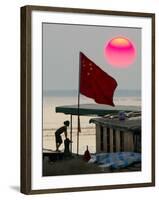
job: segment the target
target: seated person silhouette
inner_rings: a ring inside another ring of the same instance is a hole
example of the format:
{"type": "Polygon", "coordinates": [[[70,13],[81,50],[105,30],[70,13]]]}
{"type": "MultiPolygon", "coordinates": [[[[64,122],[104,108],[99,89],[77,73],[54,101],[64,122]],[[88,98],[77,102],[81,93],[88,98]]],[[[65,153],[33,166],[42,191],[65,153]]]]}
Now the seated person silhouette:
{"type": "Polygon", "coordinates": [[[60,152],[59,151],[59,148],[63,141],[62,140],[61,134],[62,136],[63,132],[65,134],[65,138],[67,138],[67,127],[69,127],[69,121],[64,121],[64,126],[63,126],[56,130],[55,135],[56,147],[56,151],[60,152]]]}

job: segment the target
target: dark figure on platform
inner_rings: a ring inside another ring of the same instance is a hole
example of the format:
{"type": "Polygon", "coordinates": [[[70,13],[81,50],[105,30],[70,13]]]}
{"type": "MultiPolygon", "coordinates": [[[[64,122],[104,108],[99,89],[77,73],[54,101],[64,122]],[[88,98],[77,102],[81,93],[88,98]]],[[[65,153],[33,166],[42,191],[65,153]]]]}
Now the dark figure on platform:
{"type": "Polygon", "coordinates": [[[64,141],[64,156],[66,157],[70,157],[71,156],[70,147],[70,143],[72,143],[72,141],[68,138],[67,137],[64,141]]]}
{"type": "Polygon", "coordinates": [[[91,158],[91,157],[90,153],[88,149],[88,144],[86,147],[86,151],[85,151],[83,159],[88,162],[91,158]]]}
{"type": "Polygon", "coordinates": [[[64,133],[65,134],[65,138],[67,138],[67,128],[69,125],[69,121],[64,121],[64,126],[63,126],[56,130],[55,135],[56,147],[56,151],[59,151],[59,148],[62,143],[62,139],[61,134],[64,133]]]}

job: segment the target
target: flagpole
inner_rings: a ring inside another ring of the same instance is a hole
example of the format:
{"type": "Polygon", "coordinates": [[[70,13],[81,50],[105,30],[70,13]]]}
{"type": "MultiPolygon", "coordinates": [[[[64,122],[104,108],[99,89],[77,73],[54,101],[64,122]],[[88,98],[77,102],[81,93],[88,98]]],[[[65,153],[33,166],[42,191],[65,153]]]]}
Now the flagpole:
{"type": "Polygon", "coordinates": [[[79,110],[80,104],[80,84],[81,70],[81,53],[80,51],[79,58],[79,78],[78,93],[78,102],[77,107],[78,105],[77,110],[77,155],[79,155],[79,139],[80,125],[80,114],[79,110]]]}

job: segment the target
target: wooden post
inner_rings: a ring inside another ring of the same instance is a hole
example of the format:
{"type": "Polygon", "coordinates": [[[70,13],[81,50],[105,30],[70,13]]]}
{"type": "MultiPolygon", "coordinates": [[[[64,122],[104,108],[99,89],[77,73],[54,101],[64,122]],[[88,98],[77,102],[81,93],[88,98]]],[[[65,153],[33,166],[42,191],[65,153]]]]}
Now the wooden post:
{"type": "Polygon", "coordinates": [[[96,124],[96,153],[100,153],[101,152],[100,149],[100,141],[101,143],[100,138],[100,125],[96,124]]]}
{"type": "Polygon", "coordinates": [[[120,130],[116,130],[116,151],[119,152],[120,152],[120,130]]]}
{"type": "Polygon", "coordinates": [[[129,131],[127,134],[128,134],[128,141],[127,139],[129,151],[132,151],[133,153],[134,149],[134,144],[133,137],[133,133],[129,131]]]}
{"type": "MultiPolygon", "coordinates": [[[[70,140],[72,141],[72,113],[70,116],[70,140]]],[[[71,150],[71,154],[72,152],[72,143],[70,144],[71,150]]]]}
{"type": "Polygon", "coordinates": [[[79,153],[79,132],[81,132],[80,121],[80,113],[79,111],[80,107],[79,109],[80,105],[80,85],[81,71],[81,53],[80,51],[79,58],[79,78],[78,93],[78,102],[77,115],[78,115],[77,118],[77,156],[79,153]]]}
{"type": "Polygon", "coordinates": [[[113,152],[113,130],[114,129],[110,128],[110,152],[113,152]]]}
{"type": "Polygon", "coordinates": [[[78,114],[78,119],[76,120],[78,120],[77,124],[78,122],[77,129],[77,155],[79,155],[79,131],[80,133],[79,128],[80,121],[79,123],[79,121],[80,119],[78,114]]]}
{"type": "Polygon", "coordinates": [[[103,127],[103,138],[104,142],[103,140],[104,146],[104,152],[107,152],[107,128],[105,127],[103,127]]]}
{"type": "Polygon", "coordinates": [[[124,132],[124,151],[129,151],[129,136],[130,136],[128,132],[124,132]]]}

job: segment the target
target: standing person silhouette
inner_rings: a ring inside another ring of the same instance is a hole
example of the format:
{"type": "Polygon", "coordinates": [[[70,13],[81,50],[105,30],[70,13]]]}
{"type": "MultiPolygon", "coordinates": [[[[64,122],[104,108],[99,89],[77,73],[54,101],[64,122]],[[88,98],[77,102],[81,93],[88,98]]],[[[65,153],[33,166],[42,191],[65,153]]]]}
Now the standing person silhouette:
{"type": "Polygon", "coordinates": [[[56,130],[55,135],[56,147],[56,151],[59,151],[59,148],[62,143],[62,139],[61,134],[64,133],[65,134],[65,138],[67,138],[67,127],[69,127],[70,122],[68,121],[64,121],[64,126],[63,126],[56,130]]]}

